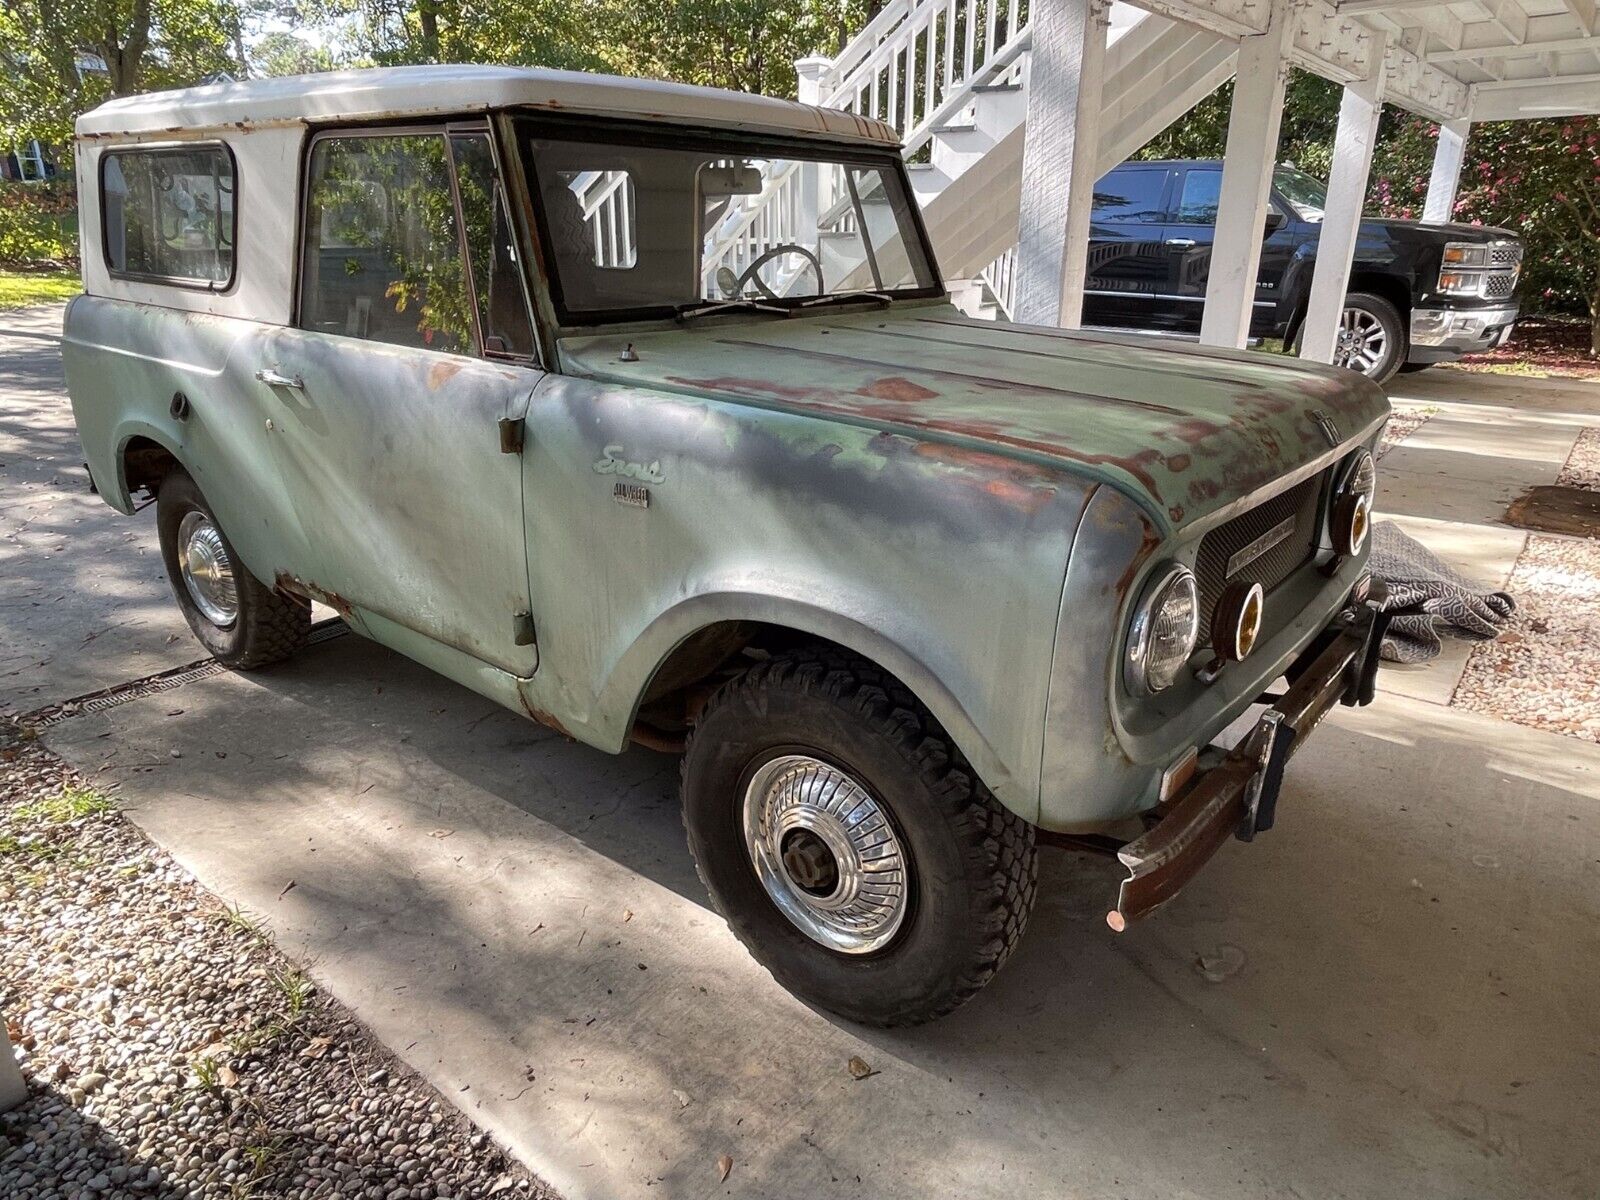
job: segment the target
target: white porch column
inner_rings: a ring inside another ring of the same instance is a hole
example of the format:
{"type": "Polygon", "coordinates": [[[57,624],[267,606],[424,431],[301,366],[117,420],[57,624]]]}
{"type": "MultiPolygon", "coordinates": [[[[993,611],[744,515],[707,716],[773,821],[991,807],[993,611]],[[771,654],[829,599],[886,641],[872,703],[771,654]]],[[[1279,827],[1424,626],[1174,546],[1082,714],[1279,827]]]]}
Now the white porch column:
{"type": "Polygon", "coordinates": [[[1362,212],[1381,110],[1385,78],[1383,47],[1374,47],[1375,67],[1372,78],[1347,85],[1344,89],[1334,147],[1325,214],[1322,221],[1307,311],[1302,330],[1300,357],[1332,363],[1362,212]]]}
{"type": "Polygon", "coordinates": [[[1107,0],[1037,0],[1031,12],[1032,51],[1022,167],[1016,319],[1022,323],[1075,328],[1081,325],[1091,211],[1103,110],[1102,95],[1109,11],[1107,0]]]}
{"type": "Polygon", "coordinates": [[[1203,344],[1243,348],[1248,336],[1268,204],[1268,195],[1278,142],[1288,64],[1285,56],[1292,39],[1294,9],[1284,0],[1273,0],[1265,33],[1240,39],[1214,239],[1200,337],[1203,344]]]}
{"type": "MultiPolygon", "coordinates": [[[[798,228],[807,236],[819,229],[820,219],[825,203],[822,193],[824,178],[819,163],[808,161],[801,164],[800,173],[798,228]]],[[[797,97],[802,104],[822,105],[823,78],[833,65],[833,61],[825,56],[814,55],[797,60],[794,64],[797,74],[797,97]]]]}
{"type": "Polygon", "coordinates": [[[1470,128],[1470,119],[1446,121],[1440,125],[1436,148],[1422,220],[1429,223],[1445,223],[1451,219],[1470,128]]]}

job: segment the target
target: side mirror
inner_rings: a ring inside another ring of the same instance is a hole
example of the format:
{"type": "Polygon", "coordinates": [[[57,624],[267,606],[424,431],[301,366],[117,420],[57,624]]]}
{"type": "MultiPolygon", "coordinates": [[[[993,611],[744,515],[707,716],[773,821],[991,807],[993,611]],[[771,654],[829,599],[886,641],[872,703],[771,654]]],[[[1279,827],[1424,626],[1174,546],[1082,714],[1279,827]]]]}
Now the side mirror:
{"type": "Polygon", "coordinates": [[[1286,217],[1279,211],[1268,211],[1264,221],[1264,234],[1268,236],[1275,232],[1286,224],[1286,217]]]}

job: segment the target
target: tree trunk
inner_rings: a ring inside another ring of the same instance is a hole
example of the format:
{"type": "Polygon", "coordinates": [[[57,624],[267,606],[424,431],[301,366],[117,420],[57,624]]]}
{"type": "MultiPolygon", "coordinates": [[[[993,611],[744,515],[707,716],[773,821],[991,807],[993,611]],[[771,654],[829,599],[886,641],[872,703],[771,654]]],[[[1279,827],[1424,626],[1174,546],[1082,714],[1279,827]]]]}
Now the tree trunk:
{"type": "Polygon", "coordinates": [[[1597,271],[1596,278],[1592,286],[1589,306],[1591,317],[1591,342],[1590,357],[1600,358],[1600,271],[1597,271]]]}
{"type": "Polygon", "coordinates": [[[422,40],[423,55],[426,61],[434,63],[439,62],[440,50],[438,15],[438,0],[418,0],[418,14],[422,40]]]}

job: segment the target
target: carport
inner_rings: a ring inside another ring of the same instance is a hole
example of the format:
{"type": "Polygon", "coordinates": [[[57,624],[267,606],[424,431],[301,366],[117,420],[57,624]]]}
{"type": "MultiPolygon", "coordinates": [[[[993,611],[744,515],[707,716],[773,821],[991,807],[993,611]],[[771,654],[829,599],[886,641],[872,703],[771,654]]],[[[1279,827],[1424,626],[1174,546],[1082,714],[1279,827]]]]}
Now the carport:
{"type": "Polygon", "coordinates": [[[1289,67],[1300,67],[1344,85],[1326,209],[1300,352],[1304,357],[1332,361],[1382,106],[1388,102],[1441,125],[1423,219],[1445,222],[1453,207],[1465,148],[1472,123],[1600,113],[1600,46],[1595,0],[1138,0],[1138,7],[1192,29],[1187,53],[1147,54],[1135,81],[1108,86],[1108,59],[1126,22],[1103,0],[1039,0],[1029,15],[1032,51],[1022,154],[1015,315],[1021,321],[1073,328],[1081,325],[1093,187],[1108,166],[1133,149],[1122,134],[1131,108],[1143,106],[1142,132],[1164,128],[1233,69],[1235,80],[1219,208],[1199,340],[1215,346],[1245,346],[1289,67]]]}

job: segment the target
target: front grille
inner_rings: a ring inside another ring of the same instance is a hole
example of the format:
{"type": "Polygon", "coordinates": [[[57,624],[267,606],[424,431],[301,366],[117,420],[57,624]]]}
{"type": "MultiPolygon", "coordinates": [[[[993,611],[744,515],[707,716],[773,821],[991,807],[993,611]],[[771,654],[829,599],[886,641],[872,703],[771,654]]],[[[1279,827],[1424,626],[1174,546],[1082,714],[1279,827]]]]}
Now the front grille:
{"type": "Polygon", "coordinates": [[[1490,262],[1492,266],[1503,266],[1517,264],[1521,262],[1523,255],[1523,249],[1521,245],[1510,243],[1492,243],[1490,251],[1490,262]]]}
{"type": "Polygon", "coordinates": [[[1487,298],[1493,299],[1509,297],[1513,292],[1516,280],[1515,273],[1490,273],[1485,276],[1483,295],[1487,298]]]}
{"type": "Polygon", "coordinates": [[[1296,485],[1208,532],[1200,543],[1194,569],[1200,597],[1200,645],[1209,645],[1209,619],[1226,586],[1237,581],[1258,582],[1268,594],[1313,556],[1319,537],[1319,505],[1326,472],[1296,485]],[[1287,521],[1291,527],[1286,535],[1252,556],[1249,549],[1260,539],[1268,538],[1287,521]],[[1249,561],[1237,561],[1230,574],[1229,563],[1242,555],[1249,561]]]}

